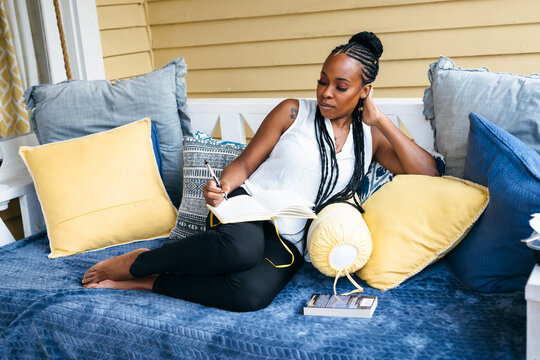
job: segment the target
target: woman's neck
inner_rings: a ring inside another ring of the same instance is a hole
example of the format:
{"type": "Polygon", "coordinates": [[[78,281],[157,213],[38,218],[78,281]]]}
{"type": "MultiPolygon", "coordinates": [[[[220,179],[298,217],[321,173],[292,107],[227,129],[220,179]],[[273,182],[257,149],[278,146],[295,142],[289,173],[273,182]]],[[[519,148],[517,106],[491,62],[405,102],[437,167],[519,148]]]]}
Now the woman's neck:
{"type": "Polygon", "coordinates": [[[334,129],[346,130],[349,129],[349,128],[352,123],[352,118],[348,119],[349,118],[338,118],[340,119],[336,119],[330,120],[334,129]]]}

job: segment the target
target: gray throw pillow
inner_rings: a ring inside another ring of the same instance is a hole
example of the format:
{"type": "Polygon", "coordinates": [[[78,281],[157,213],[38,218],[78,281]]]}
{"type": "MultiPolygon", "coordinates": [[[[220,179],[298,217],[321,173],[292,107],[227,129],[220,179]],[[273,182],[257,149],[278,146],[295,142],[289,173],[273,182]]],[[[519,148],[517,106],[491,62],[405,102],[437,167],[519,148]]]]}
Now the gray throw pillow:
{"type": "Polygon", "coordinates": [[[80,81],[76,80],[59,83],[33,86],[24,93],[28,109],[32,109],[31,123],[38,140],[42,144],[66,140],[108,130],[147,117],[156,125],[159,135],[159,147],[162,155],[163,183],[174,205],[179,206],[182,194],[182,137],[192,135],[190,120],[186,112],[186,94],[185,77],[187,69],[183,58],[176,58],[162,68],[132,79],[124,80],[117,80],[113,83],[107,80],[80,81]]]}
{"type": "Polygon", "coordinates": [[[176,225],[170,233],[170,237],[174,239],[181,239],[200,231],[206,231],[205,221],[209,212],[203,194],[202,188],[211,177],[205,166],[205,159],[209,162],[218,177],[221,175],[222,170],[240,154],[244,150],[245,145],[230,142],[215,140],[198,131],[195,137],[186,137],[183,141],[183,155],[184,159],[183,178],[183,192],[182,201],[178,211],[178,215],[176,225]]]}
{"type": "Polygon", "coordinates": [[[435,134],[435,142],[436,150],[446,157],[446,174],[463,178],[469,128],[468,114],[473,112],[491,120],[495,124],[509,132],[540,154],[540,75],[536,74],[528,76],[516,75],[508,73],[494,73],[485,68],[477,69],[464,69],[457,67],[451,59],[441,56],[438,61],[431,64],[428,73],[431,86],[424,91],[424,116],[431,121],[435,134]]]}

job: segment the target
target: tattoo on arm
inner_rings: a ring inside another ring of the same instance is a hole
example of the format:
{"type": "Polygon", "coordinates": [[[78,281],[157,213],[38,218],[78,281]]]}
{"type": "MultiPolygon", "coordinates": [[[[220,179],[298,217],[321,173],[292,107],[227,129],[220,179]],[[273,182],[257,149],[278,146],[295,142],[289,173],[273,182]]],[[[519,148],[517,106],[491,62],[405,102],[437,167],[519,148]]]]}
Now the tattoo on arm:
{"type": "Polygon", "coordinates": [[[294,120],[296,117],[298,113],[298,109],[297,109],[293,107],[291,109],[290,115],[290,119],[294,120]]]}

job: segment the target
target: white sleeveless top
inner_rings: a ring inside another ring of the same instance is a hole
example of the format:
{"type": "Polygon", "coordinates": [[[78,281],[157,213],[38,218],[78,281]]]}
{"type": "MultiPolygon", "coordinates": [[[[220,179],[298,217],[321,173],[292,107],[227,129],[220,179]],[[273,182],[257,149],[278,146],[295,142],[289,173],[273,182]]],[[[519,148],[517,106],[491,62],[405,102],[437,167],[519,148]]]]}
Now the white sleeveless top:
{"type": "MultiPolygon", "coordinates": [[[[317,106],[316,100],[299,99],[299,110],[296,118],[292,125],[282,134],[269,156],[245,182],[243,186],[249,194],[254,194],[261,190],[284,189],[294,192],[302,196],[307,200],[315,203],[321,177],[321,160],[315,133],[315,117],[317,106]]],[[[341,152],[336,154],[339,170],[339,175],[336,186],[331,196],[344,189],[350,180],[354,169],[354,155],[353,134],[350,130],[348,135],[341,152]]],[[[302,245],[303,229],[307,220],[294,218],[276,218],[279,233],[281,237],[290,241],[303,253],[302,245]]],[[[371,162],[372,156],[372,145],[371,128],[363,123],[364,131],[364,173],[366,173],[371,162]]],[[[334,139],[332,126],[329,119],[325,119],[325,123],[330,136],[334,139]]],[[[305,259],[309,261],[307,254],[305,259]]]]}

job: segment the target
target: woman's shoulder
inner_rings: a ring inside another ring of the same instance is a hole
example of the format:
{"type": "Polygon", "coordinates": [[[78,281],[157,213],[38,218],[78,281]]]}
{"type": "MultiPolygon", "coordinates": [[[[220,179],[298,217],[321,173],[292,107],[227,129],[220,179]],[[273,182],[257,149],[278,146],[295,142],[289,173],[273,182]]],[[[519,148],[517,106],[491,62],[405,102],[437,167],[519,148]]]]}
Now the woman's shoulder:
{"type": "Polygon", "coordinates": [[[278,106],[282,105],[285,106],[293,106],[297,108],[298,108],[299,104],[299,99],[293,98],[288,98],[283,100],[282,100],[278,106]]]}
{"type": "Polygon", "coordinates": [[[316,111],[317,105],[317,101],[314,99],[309,99],[303,98],[299,99],[289,98],[280,102],[280,103],[273,109],[282,112],[280,113],[287,114],[293,122],[299,114],[301,118],[308,118],[313,117],[316,111]]]}
{"type": "Polygon", "coordinates": [[[300,103],[298,99],[290,98],[289,98],[282,101],[274,108],[273,112],[277,112],[283,115],[283,116],[287,116],[290,120],[294,121],[296,118],[298,114],[300,103]]]}
{"type": "Polygon", "coordinates": [[[316,109],[317,105],[315,100],[307,99],[299,99],[289,98],[281,101],[269,114],[268,118],[275,119],[281,123],[282,133],[286,131],[291,127],[303,126],[297,124],[304,124],[315,116],[316,109]]]}

